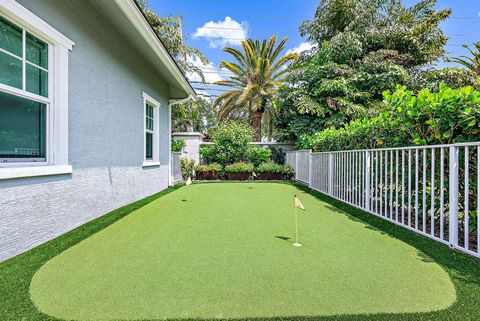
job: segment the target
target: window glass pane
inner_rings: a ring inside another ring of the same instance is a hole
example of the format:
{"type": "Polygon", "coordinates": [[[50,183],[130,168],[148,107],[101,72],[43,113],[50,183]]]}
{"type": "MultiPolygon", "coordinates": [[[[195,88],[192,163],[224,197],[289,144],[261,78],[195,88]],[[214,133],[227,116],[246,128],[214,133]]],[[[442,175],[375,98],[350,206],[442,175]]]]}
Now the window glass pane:
{"type": "Polygon", "coordinates": [[[26,38],[26,60],[31,62],[48,70],[48,45],[32,35],[27,33],[26,38]]]}
{"type": "Polygon", "coordinates": [[[48,96],[48,73],[42,70],[27,63],[26,66],[26,90],[29,92],[40,95],[46,97],[48,96]]]}
{"type": "Polygon", "coordinates": [[[153,134],[151,133],[146,133],[146,159],[153,159],[153,134]]]}
{"type": "Polygon", "coordinates": [[[22,89],[22,61],[5,53],[0,52],[0,83],[21,89],[22,89]]]}
{"type": "Polygon", "coordinates": [[[22,50],[22,30],[4,19],[0,17],[0,48],[1,48],[7,51],[20,57],[23,57],[22,50]]]}
{"type": "Polygon", "coordinates": [[[46,132],[46,105],[5,93],[0,92],[0,161],[40,161],[45,160],[46,132]]]}
{"type": "Polygon", "coordinates": [[[145,125],[147,130],[149,130],[153,131],[154,128],[153,123],[153,107],[147,104],[146,107],[146,112],[145,125]]]}

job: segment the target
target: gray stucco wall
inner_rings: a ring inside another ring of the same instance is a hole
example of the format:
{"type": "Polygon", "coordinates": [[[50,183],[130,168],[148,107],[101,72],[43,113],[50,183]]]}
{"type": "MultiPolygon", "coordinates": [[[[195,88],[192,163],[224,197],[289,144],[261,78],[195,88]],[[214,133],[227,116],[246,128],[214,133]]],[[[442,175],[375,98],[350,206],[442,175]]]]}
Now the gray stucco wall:
{"type": "Polygon", "coordinates": [[[168,186],[168,92],[165,84],[142,57],[137,57],[136,51],[119,35],[105,17],[91,6],[90,1],[78,0],[17,0],[24,6],[46,21],[75,42],[69,58],[69,161],[73,168],[73,174],[67,175],[19,179],[0,181],[0,261],[25,251],[119,207],[157,192],[168,186]],[[161,103],[159,148],[161,167],[142,168],[144,148],[143,97],[143,90],[161,103]]]}

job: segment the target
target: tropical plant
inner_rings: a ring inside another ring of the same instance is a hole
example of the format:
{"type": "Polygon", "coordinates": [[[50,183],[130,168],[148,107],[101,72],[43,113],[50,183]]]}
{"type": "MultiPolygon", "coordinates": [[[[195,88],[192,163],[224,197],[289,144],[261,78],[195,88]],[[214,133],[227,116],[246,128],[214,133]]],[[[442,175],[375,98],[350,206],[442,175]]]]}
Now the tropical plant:
{"type": "Polygon", "coordinates": [[[230,173],[249,173],[253,172],[254,168],[254,165],[251,163],[242,162],[238,162],[236,163],[235,163],[225,166],[225,172],[230,173]]]}
{"type": "Polygon", "coordinates": [[[479,41],[475,43],[474,42],[475,50],[471,49],[468,45],[463,45],[463,47],[467,49],[470,52],[471,56],[467,56],[463,55],[459,57],[451,57],[444,59],[449,62],[454,62],[462,65],[472,72],[478,76],[480,76],[480,41],[479,41]]]}
{"type": "Polygon", "coordinates": [[[193,178],[194,174],[195,160],[193,159],[189,159],[185,157],[181,157],[183,158],[180,158],[180,162],[181,172],[183,180],[187,180],[189,177],[192,178],[193,178]]]}
{"type": "Polygon", "coordinates": [[[409,8],[404,6],[400,0],[321,0],[313,20],[304,22],[300,28],[301,36],[307,36],[308,40],[322,43],[328,40],[330,48],[334,51],[338,63],[344,63],[358,59],[376,59],[380,58],[386,62],[392,62],[407,67],[411,67],[431,62],[440,58],[445,54],[444,46],[447,40],[441,29],[439,24],[451,14],[451,9],[435,10],[437,0],[421,0],[409,8]]]}
{"type": "MultiPolygon", "coordinates": [[[[242,50],[228,46],[223,50],[233,56],[235,62],[222,61],[220,66],[230,71],[233,75],[226,80],[216,81],[217,85],[227,86],[233,89],[222,94],[214,101],[214,105],[220,107],[217,117],[219,121],[230,118],[249,117],[252,126],[255,130],[255,141],[262,141],[262,120],[265,113],[267,122],[271,124],[273,110],[272,101],[278,88],[284,83],[289,72],[288,65],[297,58],[297,54],[291,53],[280,56],[288,38],[284,38],[276,45],[277,37],[273,36],[267,41],[266,39],[262,41],[249,39],[242,42],[242,50]]],[[[270,135],[273,130],[269,130],[270,135]]]]}
{"type": "Polygon", "coordinates": [[[339,128],[354,119],[378,115],[386,107],[383,101],[382,92],[386,90],[395,90],[396,84],[406,84],[409,80],[411,72],[441,58],[444,53],[444,46],[447,40],[440,27],[440,23],[449,16],[450,10],[435,10],[436,0],[422,0],[411,7],[406,7],[398,0],[321,0],[316,12],[314,20],[303,23],[301,27],[301,33],[317,45],[309,54],[303,55],[300,60],[293,65],[294,69],[289,80],[289,86],[285,86],[280,92],[277,102],[278,107],[275,119],[276,139],[282,141],[295,141],[299,136],[331,127],[339,128]]]}
{"type": "Polygon", "coordinates": [[[177,139],[179,140],[172,140],[171,145],[172,152],[181,152],[182,150],[186,145],[186,144],[185,140],[181,139],[177,139]]]}

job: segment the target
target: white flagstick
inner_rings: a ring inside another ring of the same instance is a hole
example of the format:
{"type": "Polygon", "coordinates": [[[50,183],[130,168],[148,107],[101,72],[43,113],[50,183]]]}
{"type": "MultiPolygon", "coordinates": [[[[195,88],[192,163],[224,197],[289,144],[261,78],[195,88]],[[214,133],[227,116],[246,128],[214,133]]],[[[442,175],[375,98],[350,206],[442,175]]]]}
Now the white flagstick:
{"type": "MultiPolygon", "coordinates": [[[[296,242],[292,244],[294,245],[292,246],[301,247],[302,245],[302,244],[298,242],[298,211],[296,203],[297,202],[294,202],[295,214],[295,238],[296,242]]],[[[294,199],[296,201],[296,196],[295,194],[294,199]]]]}
{"type": "Polygon", "coordinates": [[[187,187],[189,196],[188,201],[190,204],[191,200],[191,189],[190,185],[192,184],[191,176],[190,178],[189,176],[186,182],[187,187]]]}

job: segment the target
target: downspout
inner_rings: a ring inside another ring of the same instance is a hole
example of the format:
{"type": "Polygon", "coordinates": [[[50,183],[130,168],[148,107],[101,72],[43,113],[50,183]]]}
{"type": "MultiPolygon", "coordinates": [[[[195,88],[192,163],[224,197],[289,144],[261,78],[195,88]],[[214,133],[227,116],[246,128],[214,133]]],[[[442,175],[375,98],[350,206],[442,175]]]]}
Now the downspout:
{"type": "Polygon", "coordinates": [[[171,186],[173,185],[172,164],[172,155],[171,146],[172,140],[171,111],[173,106],[187,102],[191,100],[196,101],[195,97],[191,95],[190,94],[187,98],[179,99],[173,99],[169,100],[168,111],[168,133],[169,131],[168,140],[169,161],[168,166],[168,185],[171,186]]]}

